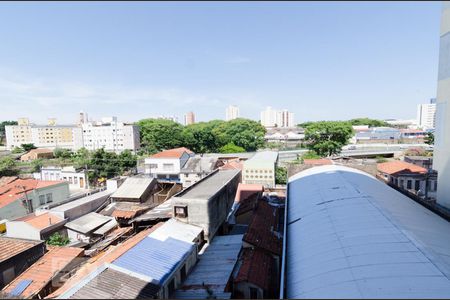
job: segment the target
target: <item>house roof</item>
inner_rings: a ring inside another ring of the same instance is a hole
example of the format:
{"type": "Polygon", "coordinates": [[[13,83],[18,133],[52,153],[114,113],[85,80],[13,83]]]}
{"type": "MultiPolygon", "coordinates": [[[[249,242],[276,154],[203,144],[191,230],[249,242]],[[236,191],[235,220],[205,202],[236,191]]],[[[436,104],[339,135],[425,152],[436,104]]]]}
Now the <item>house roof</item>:
{"type": "Polygon", "coordinates": [[[247,232],[244,236],[243,240],[248,243],[255,246],[266,250],[277,255],[281,255],[282,247],[282,237],[280,233],[281,230],[280,225],[280,210],[277,206],[273,206],[265,201],[258,201],[257,206],[247,232]]]}
{"type": "Polygon", "coordinates": [[[203,228],[193,225],[178,221],[175,219],[170,219],[157,229],[150,234],[149,235],[150,237],[158,239],[163,240],[169,236],[182,241],[189,242],[193,242],[200,235],[203,230],[203,228]]]}
{"type": "Polygon", "coordinates": [[[323,158],[321,159],[304,159],[304,164],[313,165],[331,165],[333,164],[332,160],[323,158]]]}
{"type": "MultiPolygon", "coordinates": [[[[142,197],[148,190],[153,188],[156,184],[157,180],[153,178],[143,177],[128,177],[120,186],[111,196],[111,198],[120,198],[137,199],[142,197]]],[[[147,199],[142,199],[145,200],[147,199]]]]}
{"type": "Polygon", "coordinates": [[[150,299],[158,294],[160,288],[159,286],[112,268],[105,268],[104,270],[88,282],[78,290],[74,294],[70,296],[70,299],[150,299]]]}
{"type": "Polygon", "coordinates": [[[93,212],[92,212],[65,224],[65,227],[78,232],[86,234],[96,230],[97,229],[107,223],[113,220],[113,218],[112,217],[104,216],[100,214],[93,212]]]}
{"type": "Polygon", "coordinates": [[[33,149],[28,152],[27,154],[42,153],[53,153],[53,150],[52,149],[42,148],[36,148],[38,149],[33,149]]]}
{"type": "Polygon", "coordinates": [[[343,166],[332,165],[310,168],[289,178],[286,229],[287,233],[286,252],[283,256],[286,267],[286,294],[280,298],[365,298],[372,299],[391,298],[447,298],[450,293],[450,241],[448,237],[450,230],[450,223],[421,205],[365,172],[343,166]]]}
{"type": "Polygon", "coordinates": [[[257,248],[254,249],[250,248],[244,248],[241,257],[242,263],[236,276],[233,282],[248,282],[253,284],[265,290],[269,290],[271,287],[271,282],[275,277],[273,271],[273,266],[274,264],[273,257],[265,252],[260,250],[257,248]]]}
{"type": "Polygon", "coordinates": [[[63,183],[68,184],[63,181],[44,181],[33,179],[25,179],[17,178],[0,187],[0,208],[5,206],[23,197],[23,192],[25,191],[21,188],[24,187],[26,192],[29,192],[35,189],[43,188],[63,183]]]}
{"type": "Polygon", "coordinates": [[[239,183],[237,189],[235,198],[235,202],[239,202],[242,200],[244,200],[250,196],[259,192],[262,193],[264,192],[264,188],[263,185],[257,184],[247,184],[239,183]]]}
{"type": "Polygon", "coordinates": [[[0,263],[21,253],[37,245],[45,243],[44,241],[40,241],[20,239],[15,238],[1,237],[0,235],[0,263]]]}
{"type": "Polygon", "coordinates": [[[40,259],[6,286],[3,291],[7,293],[11,292],[25,280],[30,280],[31,282],[19,295],[24,298],[28,298],[38,294],[53,278],[77,257],[81,255],[84,250],[80,248],[68,247],[55,247],[51,249],[40,259]]]}
{"type": "Polygon", "coordinates": [[[235,169],[242,170],[243,168],[243,163],[238,161],[228,161],[222,166],[218,169],[227,170],[231,170],[235,169]]]}
{"type": "Polygon", "coordinates": [[[411,173],[425,174],[427,173],[427,169],[414,164],[409,163],[402,161],[393,161],[389,162],[381,163],[377,164],[377,168],[380,172],[392,175],[400,172],[411,173]]]}
{"type": "Polygon", "coordinates": [[[152,158],[181,158],[184,153],[193,154],[193,152],[187,148],[183,147],[178,148],[172,149],[162,151],[151,156],[149,157],[152,158]]]}
{"type": "Polygon", "coordinates": [[[207,173],[211,172],[214,170],[218,160],[218,158],[212,157],[204,157],[196,156],[194,157],[190,157],[189,159],[183,167],[180,172],[181,173],[198,173],[202,172],[207,173]]]}
{"type": "Polygon", "coordinates": [[[60,223],[64,221],[65,220],[51,213],[47,212],[39,215],[32,214],[18,219],[13,220],[16,221],[21,221],[25,222],[35,228],[41,230],[54,225],[58,223],[60,223]]]}

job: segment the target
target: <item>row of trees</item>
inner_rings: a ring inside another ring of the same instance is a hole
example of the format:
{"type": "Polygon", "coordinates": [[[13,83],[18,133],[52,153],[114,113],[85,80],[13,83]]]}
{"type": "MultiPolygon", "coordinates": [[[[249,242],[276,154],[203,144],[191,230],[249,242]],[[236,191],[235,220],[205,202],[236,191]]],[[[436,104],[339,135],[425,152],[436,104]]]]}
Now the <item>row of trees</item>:
{"type": "MultiPolygon", "coordinates": [[[[370,127],[387,127],[391,126],[386,122],[382,120],[373,119],[367,118],[354,118],[356,119],[352,119],[345,121],[331,121],[333,122],[337,122],[341,123],[342,122],[346,122],[350,124],[352,126],[356,126],[367,125],[370,127]]],[[[312,124],[318,123],[316,122],[310,121],[308,122],[303,123],[296,125],[299,127],[305,128],[312,124]]]]}
{"type": "Polygon", "coordinates": [[[145,119],[141,120],[137,123],[140,127],[141,141],[141,148],[143,153],[150,154],[166,149],[174,148],[183,146],[188,148],[197,153],[208,153],[213,152],[230,153],[250,151],[254,151],[263,146],[264,142],[265,128],[258,122],[247,119],[241,118],[229,121],[215,120],[207,122],[201,122],[185,126],[170,120],[150,119],[145,119]]]}

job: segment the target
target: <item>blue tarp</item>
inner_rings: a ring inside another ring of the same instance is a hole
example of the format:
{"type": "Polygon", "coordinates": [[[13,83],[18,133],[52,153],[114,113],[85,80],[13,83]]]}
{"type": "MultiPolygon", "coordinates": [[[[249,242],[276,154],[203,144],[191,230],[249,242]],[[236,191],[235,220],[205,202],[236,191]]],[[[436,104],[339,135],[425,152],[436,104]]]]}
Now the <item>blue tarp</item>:
{"type": "Polygon", "coordinates": [[[32,280],[26,279],[23,280],[22,279],[10,293],[11,296],[19,296],[32,282],[32,280]]]}

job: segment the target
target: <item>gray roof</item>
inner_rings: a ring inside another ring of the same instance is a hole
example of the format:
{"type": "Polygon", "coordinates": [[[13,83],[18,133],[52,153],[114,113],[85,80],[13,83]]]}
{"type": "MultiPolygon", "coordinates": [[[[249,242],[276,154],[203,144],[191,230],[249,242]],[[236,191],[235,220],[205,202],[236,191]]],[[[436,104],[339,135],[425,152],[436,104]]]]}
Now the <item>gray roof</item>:
{"type": "Polygon", "coordinates": [[[199,199],[203,199],[207,200],[214,196],[217,192],[236,176],[240,173],[240,170],[220,170],[206,177],[200,181],[186,189],[175,195],[174,194],[174,198],[199,199]]]}
{"type": "Polygon", "coordinates": [[[246,152],[242,153],[207,153],[203,154],[203,157],[207,157],[224,158],[232,158],[237,157],[241,159],[248,159],[254,156],[256,152],[246,152]]]}
{"type": "Polygon", "coordinates": [[[160,288],[159,286],[111,268],[107,268],[88,282],[74,293],[69,299],[131,299],[154,298],[158,293],[160,288]]]}
{"type": "Polygon", "coordinates": [[[55,211],[62,212],[75,208],[84,204],[105,196],[109,196],[112,192],[108,190],[98,192],[82,198],[72,201],[69,202],[65,204],[57,206],[49,210],[51,211],[55,211]]]}
{"type": "Polygon", "coordinates": [[[174,298],[183,298],[187,299],[206,298],[207,295],[206,290],[197,288],[203,284],[210,287],[216,296],[229,298],[231,296],[224,291],[238,257],[242,244],[243,235],[228,235],[226,236],[216,236],[210,245],[206,249],[204,253],[199,257],[199,261],[187,278],[180,289],[176,291],[174,298]]]}
{"type": "Polygon", "coordinates": [[[172,197],[164,202],[155,207],[149,211],[139,216],[134,219],[136,221],[146,221],[160,219],[170,218],[172,215],[172,197]]]}
{"type": "Polygon", "coordinates": [[[90,213],[85,215],[72,221],[65,224],[65,228],[66,227],[72,230],[85,234],[93,231],[96,230],[106,223],[111,221],[115,219],[114,218],[106,216],[93,212],[90,213]]]}
{"type": "Polygon", "coordinates": [[[200,173],[202,172],[209,173],[213,171],[218,160],[218,158],[216,157],[204,157],[197,156],[193,157],[190,157],[188,161],[186,163],[181,170],[181,173],[200,173]]]}
{"type": "Polygon", "coordinates": [[[286,298],[447,298],[450,294],[450,223],[377,179],[361,171],[337,165],[327,165],[306,170],[297,174],[289,179],[287,211],[287,247],[285,256],[286,298]]]}
{"type": "Polygon", "coordinates": [[[111,196],[111,198],[129,198],[136,199],[142,197],[145,192],[149,189],[153,188],[156,184],[156,179],[152,178],[140,177],[129,177],[123,182],[117,190],[111,196]]]}
{"type": "Polygon", "coordinates": [[[149,236],[154,238],[163,240],[168,237],[172,237],[179,240],[192,243],[200,235],[203,230],[203,228],[178,221],[175,219],[170,219],[161,226],[151,233],[149,236]]]}

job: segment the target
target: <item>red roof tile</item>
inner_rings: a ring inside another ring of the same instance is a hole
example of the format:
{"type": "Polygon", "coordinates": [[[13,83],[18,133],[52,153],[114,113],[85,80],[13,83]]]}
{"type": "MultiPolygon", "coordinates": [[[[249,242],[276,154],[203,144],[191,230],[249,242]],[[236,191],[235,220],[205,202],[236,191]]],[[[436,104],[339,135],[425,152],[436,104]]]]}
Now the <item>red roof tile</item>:
{"type": "Polygon", "coordinates": [[[304,159],[304,164],[315,165],[331,165],[333,164],[332,160],[328,159],[304,159]]]}
{"type": "Polygon", "coordinates": [[[27,223],[37,229],[41,230],[48,227],[52,226],[63,221],[64,219],[50,213],[47,212],[39,215],[32,214],[15,220],[13,221],[22,221],[27,223]]]}
{"type": "Polygon", "coordinates": [[[22,239],[10,238],[4,237],[0,237],[0,263],[10,258],[31,248],[39,244],[43,243],[43,241],[28,240],[22,239]]]}
{"type": "Polygon", "coordinates": [[[413,164],[402,161],[393,161],[391,162],[387,162],[378,164],[377,167],[378,171],[388,174],[392,175],[398,173],[409,173],[426,174],[428,170],[424,168],[413,164]]]}
{"type": "Polygon", "coordinates": [[[252,245],[266,250],[277,255],[281,255],[282,247],[282,237],[279,232],[281,231],[279,219],[281,217],[279,208],[271,205],[265,201],[261,200],[258,204],[251,222],[246,233],[243,238],[244,241],[252,245]]]}
{"type": "Polygon", "coordinates": [[[241,266],[235,279],[234,280],[235,283],[244,282],[248,282],[257,286],[267,291],[273,287],[272,283],[275,276],[273,271],[274,261],[272,256],[258,249],[244,248],[241,256],[242,262],[241,266]]]}
{"type": "Polygon", "coordinates": [[[242,162],[234,161],[230,161],[224,164],[224,165],[220,167],[220,169],[227,170],[232,170],[236,169],[241,170],[243,169],[243,164],[242,162]]]}
{"type": "Polygon", "coordinates": [[[77,257],[82,255],[84,250],[80,248],[68,247],[52,247],[45,255],[20,275],[5,287],[3,291],[7,293],[13,291],[16,286],[23,280],[27,279],[32,281],[30,285],[19,295],[24,298],[29,298],[36,295],[62,270],[77,257]]]}
{"type": "Polygon", "coordinates": [[[235,198],[235,202],[240,202],[240,200],[244,200],[250,196],[254,194],[260,193],[264,192],[264,188],[262,185],[258,184],[247,184],[239,183],[237,189],[235,198]]]}
{"type": "Polygon", "coordinates": [[[187,148],[183,147],[178,148],[172,149],[162,151],[151,156],[149,157],[154,158],[181,158],[184,153],[193,154],[193,152],[187,148]]]}
{"type": "Polygon", "coordinates": [[[31,191],[35,189],[42,188],[63,183],[65,181],[42,181],[34,179],[20,179],[18,178],[0,187],[0,208],[5,206],[23,197],[24,187],[27,192],[31,191]]]}

